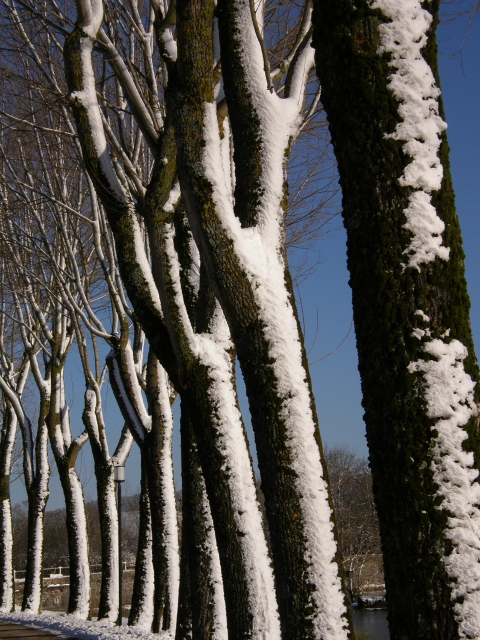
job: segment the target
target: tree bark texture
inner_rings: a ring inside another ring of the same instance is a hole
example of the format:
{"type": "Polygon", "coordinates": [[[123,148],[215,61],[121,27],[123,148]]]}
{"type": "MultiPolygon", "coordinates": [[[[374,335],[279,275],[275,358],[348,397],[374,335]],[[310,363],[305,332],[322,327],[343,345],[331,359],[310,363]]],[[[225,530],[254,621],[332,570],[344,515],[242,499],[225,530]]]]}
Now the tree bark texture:
{"type": "MultiPolygon", "coordinates": [[[[399,99],[394,96],[392,74],[396,68],[390,53],[379,49],[384,28],[393,22],[376,4],[362,0],[315,0],[314,18],[317,71],[322,87],[322,100],[327,114],[339,170],[343,196],[343,217],[348,236],[347,250],[370,461],[382,538],[391,640],[458,639],[460,622],[470,616],[461,613],[462,600],[475,593],[475,588],[466,588],[462,596],[455,590],[457,581],[448,575],[448,558],[455,552],[454,509],[445,500],[445,491],[434,472],[441,462],[437,453],[440,426],[433,418],[449,416],[436,413],[428,395],[430,382],[420,372],[437,363],[428,345],[437,344],[448,350],[457,339],[469,352],[461,358],[468,379],[479,380],[469,320],[470,305],[464,275],[464,259],[449,167],[447,139],[442,132],[438,155],[443,168],[442,186],[431,194],[431,203],[445,226],[442,243],[449,248],[448,260],[437,257],[416,267],[407,265],[412,234],[406,227],[407,211],[414,189],[399,180],[413,160],[400,140],[392,135],[408,116],[399,114],[399,99]]],[[[435,32],[439,2],[423,2],[427,20],[432,20],[419,60],[428,62],[438,85],[435,32]]],[[[475,454],[465,468],[478,468],[479,438],[474,416],[463,426],[466,438],[455,455],[458,462],[465,455],[461,450],[475,454]]],[[[468,481],[461,491],[475,490],[476,481],[468,481]]],[[[456,371],[451,370],[446,389],[461,365],[458,358],[456,371]]],[[[438,111],[443,118],[441,97],[438,111]]],[[[414,11],[423,11],[419,2],[414,11]]]]}
{"type": "Polygon", "coordinates": [[[14,582],[13,559],[13,536],[10,491],[10,480],[12,461],[12,456],[18,422],[14,410],[4,397],[3,421],[0,439],[0,611],[8,613],[14,609],[14,582]]]}
{"type": "Polygon", "coordinates": [[[46,416],[48,412],[48,403],[42,397],[40,407],[40,413],[35,444],[35,469],[32,482],[27,488],[28,509],[27,559],[26,566],[22,611],[30,611],[35,614],[39,613],[41,609],[41,599],[43,587],[43,577],[42,573],[43,565],[44,523],[45,510],[48,497],[48,486],[50,471],[48,460],[48,431],[46,423],[46,416]]]}
{"type": "Polygon", "coordinates": [[[166,375],[152,350],[149,356],[147,374],[147,392],[152,423],[150,431],[145,438],[143,453],[146,459],[148,489],[151,517],[153,562],[155,579],[153,632],[168,631],[173,635],[175,631],[178,602],[179,563],[178,536],[178,528],[175,499],[175,490],[173,482],[173,466],[172,449],[173,421],[169,399],[166,375]]]}
{"type": "Polygon", "coordinates": [[[106,462],[104,454],[93,445],[91,440],[92,451],[94,460],[95,475],[97,483],[97,501],[99,512],[101,544],[101,557],[102,573],[98,614],[98,619],[107,618],[113,622],[118,617],[118,596],[117,591],[119,566],[118,551],[118,517],[115,496],[115,485],[113,477],[114,468],[111,460],[106,462]]]}
{"type": "Polygon", "coordinates": [[[229,637],[226,630],[226,617],[221,570],[213,524],[193,430],[193,417],[186,408],[182,407],[181,420],[182,484],[182,563],[188,563],[188,569],[182,569],[179,599],[180,607],[175,639],[182,640],[189,638],[196,640],[206,640],[213,637],[225,639],[229,637]]]}
{"type": "Polygon", "coordinates": [[[141,480],[139,514],[139,535],[136,559],[134,584],[133,588],[132,601],[128,624],[144,628],[148,631],[152,629],[154,602],[154,578],[152,552],[152,523],[147,474],[148,473],[146,456],[141,454],[141,480]]]}
{"type": "Polygon", "coordinates": [[[72,459],[69,455],[71,442],[68,408],[65,403],[64,390],[64,361],[56,362],[58,356],[54,356],[50,364],[51,390],[50,406],[47,421],[49,438],[57,467],[66,505],[66,520],[68,540],[70,576],[70,583],[68,613],[74,613],[85,620],[89,616],[90,602],[90,576],[87,528],[83,489],[75,468],[76,456],[72,459]]]}

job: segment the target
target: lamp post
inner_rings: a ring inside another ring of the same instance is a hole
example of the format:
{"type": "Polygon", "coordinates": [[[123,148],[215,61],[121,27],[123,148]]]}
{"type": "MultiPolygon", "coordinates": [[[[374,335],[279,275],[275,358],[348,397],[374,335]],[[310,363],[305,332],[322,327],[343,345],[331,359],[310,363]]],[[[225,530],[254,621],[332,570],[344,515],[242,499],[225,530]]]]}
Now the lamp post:
{"type": "Polygon", "coordinates": [[[114,465],[114,480],[117,486],[117,502],[118,524],[118,555],[119,577],[119,605],[117,623],[118,626],[122,626],[122,605],[123,601],[122,592],[123,582],[122,559],[121,534],[121,483],[125,481],[125,467],[122,465],[114,465]]]}

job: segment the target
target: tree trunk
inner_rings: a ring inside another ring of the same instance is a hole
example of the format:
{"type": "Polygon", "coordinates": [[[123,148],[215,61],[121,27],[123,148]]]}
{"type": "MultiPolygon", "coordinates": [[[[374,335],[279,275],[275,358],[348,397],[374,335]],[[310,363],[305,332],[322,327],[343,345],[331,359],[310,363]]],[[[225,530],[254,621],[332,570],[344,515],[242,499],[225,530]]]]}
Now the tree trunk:
{"type": "Polygon", "coordinates": [[[12,520],[10,496],[10,479],[13,449],[16,435],[18,421],[15,412],[4,396],[4,405],[3,420],[0,443],[0,612],[9,613],[14,610],[14,584],[13,561],[13,543],[12,520]]]}
{"type": "Polygon", "coordinates": [[[116,621],[118,614],[118,573],[119,569],[118,554],[118,518],[115,494],[115,485],[113,477],[113,465],[110,461],[106,461],[102,452],[92,443],[92,449],[94,460],[94,466],[97,483],[97,500],[100,520],[101,556],[102,572],[98,619],[108,618],[112,623],[116,621]]]}
{"type": "Polygon", "coordinates": [[[478,372],[471,334],[460,231],[454,205],[442,104],[439,98],[435,32],[439,2],[388,2],[384,0],[316,0],[314,41],[319,79],[338,164],[343,196],[343,215],[348,237],[348,260],[370,459],[384,555],[389,625],[392,640],[473,637],[480,636],[480,553],[480,488],[477,481],[480,447],[473,390],[478,372]]]}
{"type": "Polygon", "coordinates": [[[152,423],[150,432],[146,435],[143,453],[147,460],[148,493],[150,500],[152,527],[153,560],[155,579],[153,632],[166,631],[174,635],[176,627],[178,600],[180,562],[178,544],[178,529],[173,476],[172,442],[173,428],[173,418],[168,394],[167,377],[152,350],[149,354],[147,374],[147,392],[152,423]]]}
{"type": "Polygon", "coordinates": [[[44,417],[45,408],[43,399],[41,402],[39,423],[35,444],[35,471],[32,484],[27,487],[28,505],[28,522],[27,555],[22,611],[28,611],[35,614],[39,613],[41,609],[41,601],[43,586],[43,571],[44,519],[46,505],[48,498],[48,484],[50,472],[48,461],[48,432],[44,417]]]}
{"type": "Polygon", "coordinates": [[[148,489],[146,457],[142,451],[141,458],[141,481],[139,515],[139,535],[136,559],[135,574],[131,607],[128,624],[140,627],[148,631],[151,631],[154,614],[154,579],[152,545],[152,521],[148,489]]]}
{"type": "Polygon", "coordinates": [[[206,640],[212,638],[226,640],[229,636],[227,629],[227,621],[221,569],[211,514],[195,441],[191,414],[186,407],[182,406],[181,421],[182,481],[182,562],[188,562],[188,568],[182,567],[182,580],[180,586],[180,608],[175,640],[206,640]]]}
{"type": "Polygon", "coordinates": [[[213,1],[182,0],[177,3],[178,85],[169,76],[171,92],[177,88],[175,118],[180,183],[187,213],[201,255],[228,323],[245,379],[269,524],[282,632],[289,640],[326,637],[345,638],[348,634],[345,601],[339,574],[332,507],[328,492],[326,471],[305,353],[285,255],[283,226],[285,199],[284,151],[290,139],[280,146],[276,138],[262,140],[270,111],[274,117],[266,84],[259,88],[252,79],[252,70],[257,68],[245,48],[258,46],[258,40],[252,29],[250,3],[225,1],[217,5],[225,92],[232,127],[235,174],[242,171],[242,180],[236,185],[234,211],[221,170],[222,148],[227,129],[220,130],[214,97],[212,27],[209,11],[213,11],[213,1]],[[272,230],[271,237],[262,238],[263,229],[256,222],[265,214],[263,227],[272,230]],[[261,182],[261,176],[273,171],[273,185],[261,182]],[[252,96],[258,93],[261,104],[253,104],[252,96]],[[280,184],[279,192],[266,197],[280,184]],[[234,118],[234,112],[243,114],[242,118],[234,118]]]}
{"type": "Polygon", "coordinates": [[[55,355],[50,362],[51,395],[49,412],[47,417],[48,433],[53,453],[57,467],[66,505],[66,519],[69,555],[70,581],[68,612],[84,619],[88,618],[90,607],[90,577],[87,528],[83,489],[74,466],[76,458],[71,459],[70,454],[71,437],[68,410],[65,402],[64,385],[64,361],[57,364],[55,355]]]}
{"type": "Polygon", "coordinates": [[[64,495],[66,507],[66,521],[68,540],[70,576],[70,585],[69,600],[67,612],[84,619],[88,618],[90,606],[90,576],[86,519],[83,491],[81,484],[75,469],[67,466],[64,461],[57,461],[59,475],[64,495]]]}

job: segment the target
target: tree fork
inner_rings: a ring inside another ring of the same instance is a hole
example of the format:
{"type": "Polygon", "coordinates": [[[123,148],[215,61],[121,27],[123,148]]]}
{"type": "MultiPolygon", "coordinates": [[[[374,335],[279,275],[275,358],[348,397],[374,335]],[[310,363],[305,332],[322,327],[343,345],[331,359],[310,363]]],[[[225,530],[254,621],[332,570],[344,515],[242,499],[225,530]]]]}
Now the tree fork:
{"type": "MultiPolygon", "coordinates": [[[[176,122],[179,173],[184,201],[191,226],[205,266],[230,328],[246,384],[270,529],[275,573],[277,598],[283,634],[290,639],[320,638],[323,632],[347,636],[340,584],[336,576],[323,583],[326,573],[311,578],[310,570],[317,571],[319,563],[308,561],[315,546],[315,556],[324,558],[329,571],[337,572],[331,563],[336,552],[323,552],[334,545],[330,515],[319,543],[306,521],[311,511],[301,500],[311,494],[297,472],[291,444],[294,433],[285,419],[292,396],[281,392],[281,384],[274,369],[275,359],[252,283],[216,208],[213,183],[206,175],[204,155],[206,131],[206,109],[214,108],[213,85],[212,25],[208,18],[210,2],[177,1],[177,30],[179,47],[176,122]],[[197,21],[202,6],[202,27],[197,21]],[[331,599],[327,608],[325,596],[331,599]]],[[[247,145],[250,156],[246,158],[245,144],[237,146],[234,133],[235,164],[242,163],[244,174],[240,184],[245,191],[258,182],[262,172],[259,135],[255,120],[250,117],[248,137],[257,141],[247,145]]],[[[243,45],[234,16],[240,3],[224,2],[218,5],[222,50],[222,55],[236,55],[243,45]]],[[[318,449],[315,498],[314,510],[324,509],[323,496],[328,504],[328,491],[325,485],[320,489],[323,461],[312,393],[308,388],[307,419],[312,421],[311,444],[318,449]]],[[[258,211],[254,211],[261,193],[257,187],[255,194],[236,193],[238,203],[248,202],[248,211],[238,216],[243,227],[254,225],[258,211]]],[[[225,79],[228,108],[243,111],[237,122],[245,122],[245,112],[251,106],[249,100],[237,99],[236,93],[229,98],[225,79]]],[[[294,348],[301,348],[302,336],[300,331],[294,348]]],[[[226,59],[228,69],[240,63],[226,59]]],[[[284,285],[287,289],[288,269],[284,269],[284,285]]],[[[308,375],[304,368],[302,378],[308,387],[308,375]]],[[[289,303],[295,321],[295,307],[290,298],[289,303]]],[[[235,89],[241,94],[243,84],[235,89]]]]}

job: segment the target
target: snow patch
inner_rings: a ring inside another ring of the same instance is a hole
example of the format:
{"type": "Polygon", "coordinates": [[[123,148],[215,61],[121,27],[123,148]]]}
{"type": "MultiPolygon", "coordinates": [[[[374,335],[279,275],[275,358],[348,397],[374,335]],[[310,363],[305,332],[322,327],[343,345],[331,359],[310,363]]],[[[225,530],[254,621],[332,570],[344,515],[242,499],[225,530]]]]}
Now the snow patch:
{"type": "Polygon", "coordinates": [[[113,640],[117,638],[122,638],[136,640],[171,640],[171,635],[161,632],[154,634],[138,627],[125,626],[119,627],[110,622],[103,620],[94,622],[83,620],[75,616],[61,613],[46,612],[40,615],[24,612],[7,615],[2,614],[2,621],[20,624],[50,632],[54,634],[80,638],[84,640],[113,640]]]}
{"type": "Polygon", "coordinates": [[[453,544],[452,553],[443,559],[450,582],[455,615],[458,624],[460,638],[480,638],[480,508],[480,485],[477,481],[479,473],[474,467],[474,454],[463,450],[462,444],[469,436],[462,427],[477,413],[473,392],[475,383],[464,370],[463,361],[468,356],[466,347],[456,339],[446,344],[442,339],[434,339],[424,344],[423,351],[434,359],[427,360],[420,359],[408,365],[409,372],[422,372],[426,383],[425,396],[429,417],[438,419],[433,428],[437,433],[433,447],[432,471],[438,488],[436,494],[443,498],[438,508],[448,513],[448,528],[445,535],[453,544]]]}
{"type": "Polygon", "coordinates": [[[420,264],[433,261],[438,257],[445,260],[449,260],[449,249],[442,245],[443,223],[432,206],[430,193],[440,189],[444,170],[438,156],[441,132],[448,127],[439,115],[437,98],[440,94],[430,67],[421,54],[427,42],[427,33],[432,21],[431,13],[423,9],[419,0],[372,0],[371,7],[379,10],[392,21],[379,25],[381,42],[377,53],[388,53],[391,57],[389,65],[396,70],[390,75],[389,86],[395,98],[399,101],[398,112],[403,121],[397,124],[394,132],[386,136],[404,142],[403,151],[412,158],[399,179],[400,185],[415,189],[409,198],[409,206],[404,210],[407,220],[405,226],[413,235],[409,246],[404,252],[408,257],[407,266],[420,270],[420,264]]]}

